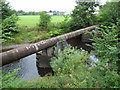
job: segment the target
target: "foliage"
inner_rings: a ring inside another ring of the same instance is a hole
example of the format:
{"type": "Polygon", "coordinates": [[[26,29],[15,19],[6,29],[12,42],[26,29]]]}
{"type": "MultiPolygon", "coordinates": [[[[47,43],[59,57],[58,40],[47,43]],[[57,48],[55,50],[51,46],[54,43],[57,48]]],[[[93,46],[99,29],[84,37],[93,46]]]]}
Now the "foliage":
{"type": "Polygon", "coordinates": [[[66,48],[62,51],[59,50],[56,58],[55,56],[51,61],[51,65],[53,69],[54,72],[59,75],[60,74],[69,75],[75,72],[75,69],[79,67],[77,66],[80,66],[81,62],[83,64],[87,59],[88,61],[89,56],[88,56],[86,51],[82,50],[81,52],[78,50],[74,48],[70,49],[72,48],[66,48]],[[74,65],[69,64],[71,63],[74,65]]]}
{"type": "Polygon", "coordinates": [[[114,71],[107,70],[103,72],[103,71],[99,69],[99,65],[90,66],[91,62],[93,62],[93,61],[89,59],[90,54],[84,50],[78,50],[75,48],[69,47],[67,47],[62,51],[59,50],[56,56],[58,56],[51,59],[51,65],[54,71],[54,76],[48,76],[44,77],[41,79],[33,79],[33,80],[17,82],[11,86],[7,86],[5,87],[20,88],[108,88],[106,87],[113,88],[118,88],[120,86],[119,83],[120,78],[118,74],[114,71]],[[105,72],[106,74],[103,73],[105,72]]]}
{"type": "Polygon", "coordinates": [[[17,13],[17,15],[21,16],[19,15],[24,15],[25,13],[26,12],[22,10],[18,10],[17,13]]]}
{"type": "Polygon", "coordinates": [[[110,22],[116,24],[117,20],[117,17],[119,20],[120,16],[120,1],[118,2],[108,2],[104,5],[102,7],[100,10],[98,17],[99,21],[99,23],[101,23],[103,25],[108,25],[106,26],[110,25],[110,22]]]}
{"type": "Polygon", "coordinates": [[[52,28],[52,31],[51,29],[49,33],[51,37],[53,37],[63,34],[62,31],[62,29],[52,28]]]}
{"type": "Polygon", "coordinates": [[[48,31],[39,31],[35,29],[37,28],[33,28],[29,27],[31,28],[24,26],[20,26],[18,27],[20,31],[21,32],[14,34],[16,35],[10,37],[15,38],[13,39],[9,40],[11,39],[7,40],[8,41],[1,44],[4,46],[12,45],[19,44],[27,44],[37,42],[41,40],[43,40],[47,39],[51,37],[48,31]]]}
{"type": "Polygon", "coordinates": [[[51,16],[47,14],[44,12],[40,12],[40,21],[38,25],[42,30],[48,30],[48,26],[49,26],[51,20],[51,16]]]}
{"type": "Polygon", "coordinates": [[[2,70],[2,88],[10,88],[14,85],[18,83],[17,82],[22,78],[16,78],[15,75],[17,75],[19,69],[20,68],[16,69],[12,72],[10,73],[9,71],[6,75],[4,70],[3,72],[2,70]]]}
{"type": "Polygon", "coordinates": [[[60,22],[59,28],[63,30],[64,33],[66,33],[70,32],[70,28],[71,16],[67,15],[63,15],[64,19],[64,21],[60,22]]]}
{"type": "Polygon", "coordinates": [[[10,5],[8,5],[10,4],[3,1],[0,2],[0,3],[2,7],[1,6],[2,10],[2,18],[3,20],[14,14],[15,14],[16,11],[11,9],[10,5]]]}
{"type": "Polygon", "coordinates": [[[120,65],[120,60],[118,56],[118,55],[120,52],[120,43],[117,41],[120,40],[118,37],[120,30],[119,31],[120,27],[120,20],[119,22],[118,20],[117,25],[114,25],[113,23],[112,27],[101,26],[103,27],[99,28],[101,30],[97,32],[93,32],[96,34],[94,35],[92,34],[94,43],[92,43],[92,46],[90,45],[92,47],[96,50],[92,52],[94,53],[93,54],[98,56],[99,58],[100,56],[99,61],[101,62],[96,63],[97,65],[97,70],[101,72],[102,73],[103,73],[105,80],[103,80],[107,83],[104,84],[104,87],[120,87],[119,80],[120,82],[119,74],[120,76],[120,68],[119,63],[120,65]],[[101,33],[102,34],[102,38],[98,38],[97,35],[97,33],[101,33]]]}
{"type": "Polygon", "coordinates": [[[0,37],[4,38],[2,40],[2,42],[4,42],[8,39],[14,39],[10,36],[12,36],[14,32],[18,32],[17,28],[17,24],[16,24],[18,20],[17,16],[15,15],[16,11],[11,9],[10,5],[8,5],[10,4],[3,1],[0,2],[0,3],[2,7],[2,20],[3,18],[1,25],[2,23],[2,32],[1,30],[2,34],[0,37]]]}
{"type": "Polygon", "coordinates": [[[11,15],[11,16],[7,18],[2,21],[2,37],[4,41],[7,39],[15,39],[11,37],[13,34],[14,33],[20,32],[19,31],[17,28],[18,24],[16,24],[18,20],[18,17],[15,15],[11,15]]]}
{"type": "Polygon", "coordinates": [[[0,89],[2,89],[2,70],[0,70],[0,89]]]}
{"type": "Polygon", "coordinates": [[[71,26],[70,26],[72,30],[75,30],[90,26],[96,24],[97,24],[96,15],[92,13],[96,12],[95,11],[95,7],[99,6],[100,5],[94,2],[81,2],[80,0],[76,0],[77,5],[73,11],[71,23],[71,26]]]}
{"type": "Polygon", "coordinates": [[[51,31],[49,33],[51,37],[53,37],[64,34],[70,32],[70,27],[69,29],[70,25],[70,21],[71,17],[68,15],[63,15],[63,19],[64,17],[63,21],[60,22],[55,24],[56,23],[51,24],[50,27],[52,27],[48,30],[51,31]]]}
{"type": "Polygon", "coordinates": [[[92,47],[96,50],[92,52],[94,53],[94,54],[102,58],[100,58],[100,59],[102,66],[105,66],[106,63],[108,63],[108,69],[113,70],[111,71],[116,71],[118,68],[117,61],[119,60],[118,55],[120,52],[120,47],[119,49],[120,43],[118,43],[119,38],[118,37],[120,30],[119,31],[120,27],[120,20],[117,24],[117,25],[112,24],[114,25],[111,27],[102,26],[98,32],[95,32],[95,35],[92,34],[94,43],[92,43],[93,46],[92,47]],[[101,33],[102,34],[102,38],[98,38],[97,35],[97,33],[101,33]]]}

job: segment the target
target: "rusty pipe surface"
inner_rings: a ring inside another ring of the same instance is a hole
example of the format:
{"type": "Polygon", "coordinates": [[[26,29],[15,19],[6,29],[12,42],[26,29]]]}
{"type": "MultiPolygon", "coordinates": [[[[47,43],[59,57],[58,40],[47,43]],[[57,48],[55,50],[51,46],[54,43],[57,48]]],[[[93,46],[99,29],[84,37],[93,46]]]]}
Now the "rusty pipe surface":
{"type": "Polygon", "coordinates": [[[95,29],[95,27],[99,27],[101,25],[96,25],[92,26],[82,29],[75,31],[62,35],[52,38],[45,40],[43,40],[39,42],[25,46],[20,47],[6,52],[0,53],[1,57],[2,55],[2,60],[0,60],[0,66],[2,66],[6,64],[8,64],[12,62],[20,59],[26,56],[30,55],[39,51],[48,47],[53,46],[57,42],[64,38],[66,40],[77,36],[88,30],[89,31],[95,29]]]}

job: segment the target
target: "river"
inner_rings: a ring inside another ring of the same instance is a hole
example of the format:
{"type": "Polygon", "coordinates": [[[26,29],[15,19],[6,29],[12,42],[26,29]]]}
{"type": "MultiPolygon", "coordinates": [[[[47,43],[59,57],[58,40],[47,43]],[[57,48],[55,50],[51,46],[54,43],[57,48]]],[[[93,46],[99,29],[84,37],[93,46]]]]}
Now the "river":
{"type": "MultiPolygon", "coordinates": [[[[39,77],[38,68],[37,70],[36,61],[36,54],[31,54],[33,55],[28,56],[17,61],[11,63],[3,66],[2,69],[3,70],[7,71],[5,72],[8,73],[6,72],[11,72],[15,69],[21,68],[19,69],[21,70],[19,70],[17,75],[15,76],[19,78],[20,77],[22,77],[22,80],[28,80],[32,79],[36,77],[39,77]]],[[[83,43],[79,44],[79,48],[82,48],[90,52],[90,50],[94,50],[93,49],[85,45],[86,43],[81,42],[83,43]]],[[[94,60],[95,62],[99,60],[93,55],[94,56],[90,56],[90,58],[94,60]]]]}
{"type": "Polygon", "coordinates": [[[32,54],[32,55],[26,57],[14,62],[3,66],[2,69],[3,70],[5,70],[7,72],[11,72],[15,69],[21,68],[20,69],[18,72],[17,77],[19,77],[17,78],[22,77],[22,80],[29,80],[35,77],[39,76],[38,71],[36,65],[36,54],[32,54]]]}

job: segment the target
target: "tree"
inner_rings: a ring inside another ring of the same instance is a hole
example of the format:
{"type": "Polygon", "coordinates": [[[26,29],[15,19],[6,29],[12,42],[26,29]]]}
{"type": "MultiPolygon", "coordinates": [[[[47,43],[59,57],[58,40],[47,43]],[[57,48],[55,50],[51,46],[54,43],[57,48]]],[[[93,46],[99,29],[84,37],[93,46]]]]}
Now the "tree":
{"type": "Polygon", "coordinates": [[[110,22],[116,24],[117,20],[117,17],[119,20],[120,16],[120,1],[118,2],[107,2],[105,5],[104,4],[100,10],[100,12],[98,16],[99,22],[104,25],[110,25],[110,22]]]}
{"type": "Polygon", "coordinates": [[[54,11],[50,10],[49,12],[52,13],[54,11]]]}
{"type": "Polygon", "coordinates": [[[18,10],[17,13],[17,15],[24,15],[25,13],[26,12],[22,10],[18,10]]]}
{"type": "Polygon", "coordinates": [[[18,20],[18,17],[16,15],[16,11],[11,9],[11,6],[10,8],[9,3],[1,2],[0,3],[2,7],[2,20],[3,18],[2,23],[2,35],[0,37],[2,37],[2,42],[6,41],[8,39],[14,39],[10,37],[14,34],[12,33],[15,33],[19,31],[17,28],[18,25],[16,24],[18,20]]]}
{"type": "Polygon", "coordinates": [[[16,11],[11,9],[10,5],[8,4],[10,3],[6,3],[2,1],[0,3],[2,7],[2,18],[3,20],[16,13],[16,11]]]}
{"type": "Polygon", "coordinates": [[[99,4],[94,2],[80,2],[80,0],[78,0],[76,1],[77,5],[73,11],[71,24],[71,28],[72,30],[76,30],[82,28],[95,24],[96,24],[96,17],[93,13],[95,12],[95,7],[99,6],[99,4]]]}
{"type": "Polygon", "coordinates": [[[47,30],[48,28],[48,26],[51,20],[51,16],[47,14],[43,11],[44,12],[40,12],[40,21],[38,25],[42,30],[47,30]]]}

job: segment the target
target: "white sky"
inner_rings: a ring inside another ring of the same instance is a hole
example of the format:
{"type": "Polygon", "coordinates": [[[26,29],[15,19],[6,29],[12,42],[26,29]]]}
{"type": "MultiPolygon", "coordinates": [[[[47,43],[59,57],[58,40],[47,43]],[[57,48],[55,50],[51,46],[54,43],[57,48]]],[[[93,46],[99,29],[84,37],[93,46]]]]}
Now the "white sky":
{"type": "Polygon", "coordinates": [[[73,10],[75,5],[76,5],[75,0],[5,0],[11,3],[9,4],[11,5],[13,9],[17,10],[32,11],[47,11],[51,10],[66,11],[72,11],[73,10]]]}
{"type": "MultiPolygon", "coordinates": [[[[40,11],[47,11],[51,10],[54,11],[52,10],[63,11],[70,11],[74,10],[74,9],[76,5],[75,0],[5,0],[11,3],[9,4],[11,5],[13,9],[18,10],[22,10],[27,12],[30,11],[37,11],[35,12],[40,11]]],[[[101,3],[105,3],[107,1],[105,0],[99,0],[103,2],[101,3]]]]}

